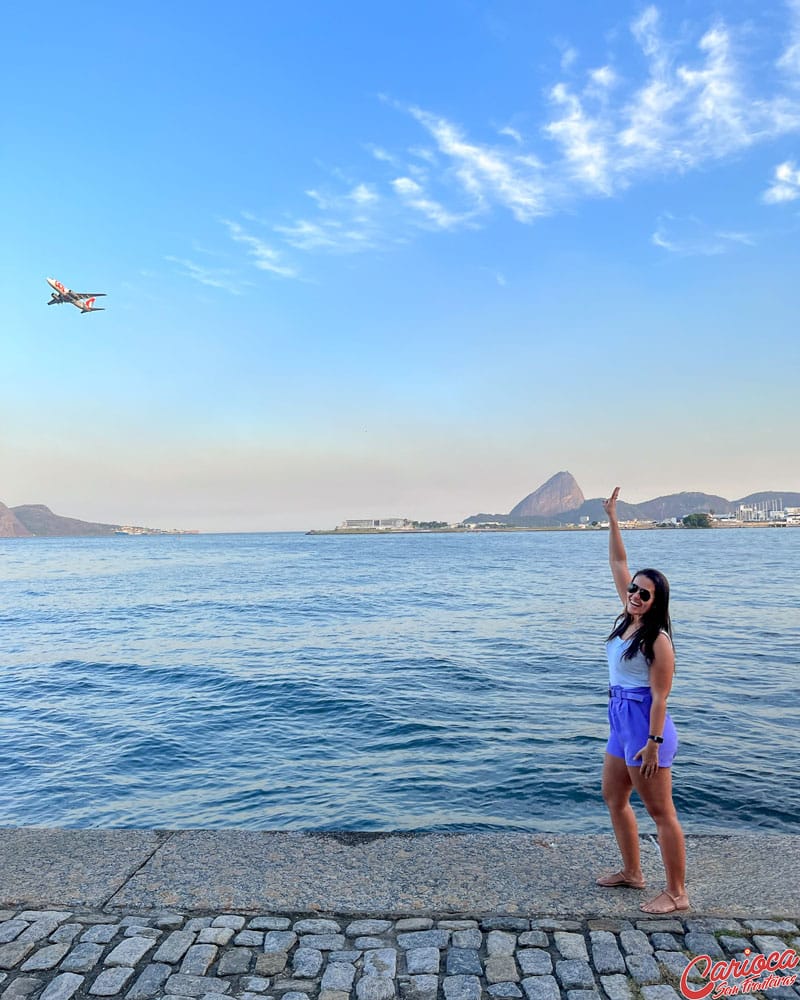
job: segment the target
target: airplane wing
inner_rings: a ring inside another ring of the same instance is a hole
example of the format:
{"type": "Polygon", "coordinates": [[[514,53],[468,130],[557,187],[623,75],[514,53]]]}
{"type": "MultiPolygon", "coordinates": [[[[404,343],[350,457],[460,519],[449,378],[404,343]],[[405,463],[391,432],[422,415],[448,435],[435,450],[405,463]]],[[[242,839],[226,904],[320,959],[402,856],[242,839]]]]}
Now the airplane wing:
{"type": "Polygon", "coordinates": [[[83,299],[93,297],[104,297],[108,293],[84,293],[72,292],[72,295],[78,298],[83,299]]]}

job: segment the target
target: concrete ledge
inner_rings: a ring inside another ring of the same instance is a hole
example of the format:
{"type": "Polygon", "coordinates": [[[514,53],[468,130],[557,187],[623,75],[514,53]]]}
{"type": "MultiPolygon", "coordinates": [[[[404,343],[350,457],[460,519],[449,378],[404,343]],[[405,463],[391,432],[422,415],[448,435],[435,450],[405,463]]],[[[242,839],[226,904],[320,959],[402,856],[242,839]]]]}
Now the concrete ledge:
{"type": "Polygon", "coordinates": [[[154,831],[127,830],[123,831],[70,830],[34,828],[0,828],[0,905],[27,905],[36,906],[45,901],[90,909],[102,907],[170,836],[154,831]]]}
{"type": "MultiPolygon", "coordinates": [[[[0,906],[206,911],[415,915],[542,914],[577,918],[642,916],[637,908],[645,895],[634,890],[602,890],[593,883],[598,873],[619,867],[616,845],[610,835],[338,833],[296,833],[237,831],[109,831],[0,828],[0,906]]],[[[688,882],[694,913],[711,916],[796,918],[800,913],[800,836],[757,834],[725,836],[692,836],[687,839],[689,865],[688,882]]],[[[649,838],[642,838],[643,867],[654,894],[663,884],[657,845],[649,838]]]]}

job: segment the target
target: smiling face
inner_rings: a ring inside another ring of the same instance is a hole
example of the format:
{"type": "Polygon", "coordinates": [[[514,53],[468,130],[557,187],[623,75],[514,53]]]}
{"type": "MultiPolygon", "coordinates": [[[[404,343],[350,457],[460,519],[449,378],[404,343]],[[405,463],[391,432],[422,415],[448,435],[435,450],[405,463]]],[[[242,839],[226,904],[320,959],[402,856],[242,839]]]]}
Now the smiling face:
{"type": "Polygon", "coordinates": [[[626,606],[627,612],[634,617],[640,617],[652,608],[655,592],[655,582],[642,573],[637,573],[629,585],[626,606]]]}

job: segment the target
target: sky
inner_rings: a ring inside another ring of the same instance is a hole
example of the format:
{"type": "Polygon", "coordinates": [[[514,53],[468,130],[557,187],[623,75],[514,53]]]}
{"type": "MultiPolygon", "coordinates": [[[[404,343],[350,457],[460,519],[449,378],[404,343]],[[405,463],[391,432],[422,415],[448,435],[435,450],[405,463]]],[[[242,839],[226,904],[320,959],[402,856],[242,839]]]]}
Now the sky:
{"type": "Polygon", "coordinates": [[[366,516],[456,521],[477,512],[504,513],[560,469],[572,472],[587,497],[607,496],[617,483],[630,503],[689,489],[736,499],[758,490],[800,491],[797,456],[800,286],[800,2],[681,0],[658,4],[564,0],[407,0],[402,4],[317,0],[115,4],[7,4],[0,51],[0,502],[46,504],[59,514],[107,522],[216,531],[307,530],[366,516]],[[68,304],[47,308],[49,276],[80,292],[105,292],[105,312],[85,316],[68,304]]]}

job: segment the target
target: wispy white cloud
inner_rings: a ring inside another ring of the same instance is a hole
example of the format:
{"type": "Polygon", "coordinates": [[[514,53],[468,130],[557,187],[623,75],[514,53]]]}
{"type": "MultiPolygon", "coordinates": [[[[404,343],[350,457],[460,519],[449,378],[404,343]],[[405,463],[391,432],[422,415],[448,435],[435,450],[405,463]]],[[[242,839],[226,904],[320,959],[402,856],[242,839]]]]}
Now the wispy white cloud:
{"type": "Polygon", "coordinates": [[[400,162],[397,158],[381,147],[369,144],[366,147],[375,159],[380,162],[387,163],[393,166],[398,166],[400,162]]]}
{"type": "Polygon", "coordinates": [[[665,212],[658,220],[656,229],[650,238],[653,245],[670,252],[683,256],[717,256],[731,251],[737,246],[753,246],[756,242],[750,234],[733,231],[715,229],[694,216],[680,217],[665,212]]]}
{"type": "Polygon", "coordinates": [[[773,183],[763,194],[762,199],[766,204],[773,204],[796,200],[800,195],[800,171],[793,162],[787,161],[775,167],[773,183]]]}
{"type": "Polygon", "coordinates": [[[450,160],[454,176],[462,188],[474,201],[476,209],[483,209],[495,202],[509,209],[518,221],[529,222],[537,215],[542,214],[542,188],[530,158],[521,158],[499,149],[466,140],[458,127],[444,118],[417,108],[411,108],[410,113],[436,140],[438,151],[450,160]]]}
{"type": "MultiPolygon", "coordinates": [[[[450,231],[485,224],[502,212],[525,226],[585,199],[617,196],[649,178],[680,174],[731,159],[757,144],[800,132],[800,0],[786,0],[785,33],[769,54],[753,46],[747,22],[738,25],[719,18],[696,25],[683,19],[676,27],[651,3],[623,30],[607,34],[605,59],[588,61],[568,40],[558,40],[561,76],[543,89],[540,107],[504,110],[501,120],[526,123],[525,129],[488,123],[481,132],[449,115],[380,95],[381,104],[419,126],[420,137],[392,150],[386,142],[361,145],[369,155],[357,172],[327,167],[328,180],[304,191],[312,203],[269,220],[241,214],[246,223],[225,222],[230,238],[245,248],[252,266],[282,277],[298,277],[297,253],[354,253],[411,240],[420,228],[450,231]],[[638,51],[634,59],[623,49],[632,45],[638,51]]],[[[675,221],[664,216],[652,236],[653,244],[676,253],[717,254],[748,242],[750,237],[731,228],[720,233],[691,220],[675,221]]],[[[774,182],[761,198],[770,204],[800,197],[797,168],[788,161],[776,168],[774,182]]],[[[198,271],[196,280],[225,280],[213,272],[198,271]]]]}
{"type": "Polygon", "coordinates": [[[352,201],[359,205],[372,204],[379,200],[379,196],[376,192],[373,186],[364,183],[360,183],[350,192],[349,197],[352,201]]]}
{"type": "Polygon", "coordinates": [[[228,220],[222,220],[230,235],[233,240],[246,246],[250,257],[254,259],[254,264],[257,269],[272,273],[280,277],[293,278],[298,276],[298,271],[293,267],[282,262],[282,254],[259,238],[245,231],[239,223],[228,220]]]}
{"type": "Polygon", "coordinates": [[[296,249],[311,251],[315,250],[349,252],[362,250],[371,245],[372,237],[368,229],[355,226],[348,226],[336,219],[324,219],[320,221],[312,221],[301,219],[289,225],[276,225],[273,230],[280,234],[288,244],[296,249]]]}
{"type": "Polygon", "coordinates": [[[698,69],[682,66],[678,69],[678,77],[686,85],[689,108],[686,124],[691,143],[700,158],[716,157],[749,145],[757,140],[759,131],[769,125],[768,117],[762,114],[761,109],[750,104],[744,91],[739,67],[734,63],[730,35],[721,24],[707,32],[700,41],[699,48],[706,56],[705,64],[698,69]]]}
{"type": "Polygon", "coordinates": [[[242,280],[232,271],[228,269],[206,267],[188,259],[171,256],[166,256],[164,259],[171,263],[179,265],[183,275],[205,286],[224,290],[232,294],[238,295],[242,293],[249,283],[242,280]]]}
{"type": "Polygon", "coordinates": [[[632,26],[633,33],[649,61],[649,80],[633,96],[627,108],[628,125],[620,133],[621,145],[630,153],[621,168],[628,172],[646,171],[660,165],[662,169],[683,171],[709,160],[722,158],[752,144],[765,135],[783,127],[773,116],[769,103],[745,91],[745,69],[735,61],[729,28],[720,22],[705,33],[698,42],[700,57],[692,64],[677,62],[676,44],[663,41],[660,31],[660,15],[650,6],[632,26]]]}
{"type": "Polygon", "coordinates": [[[800,0],[788,0],[789,17],[790,21],[788,35],[788,43],[777,61],[778,68],[788,75],[795,84],[800,85],[800,0]]]}
{"type": "Polygon", "coordinates": [[[442,229],[451,229],[462,224],[470,218],[470,214],[460,215],[447,211],[442,205],[425,195],[424,188],[416,181],[408,177],[399,177],[392,180],[392,187],[401,200],[410,207],[420,213],[425,219],[436,227],[442,229]]]}
{"type": "Polygon", "coordinates": [[[498,134],[510,137],[520,146],[524,145],[524,140],[522,134],[517,129],[507,126],[501,129],[500,129],[498,134]]]}
{"type": "Polygon", "coordinates": [[[567,45],[563,47],[560,63],[561,70],[565,72],[569,71],[577,61],[579,57],[578,49],[570,45],[567,45]]]}
{"type": "Polygon", "coordinates": [[[617,81],[617,74],[610,66],[606,65],[592,70],[588,74],[591,86],[609,89],[615,85],[617,81]]]}
{"type": "Polygon", "coordinates": [[[564,84],[558,84],[551,90],[551,100],[563,110],[563,117],[545,125],[545,132],[562,146],[566,163],[572,180],[604,194],[611,194],[614,185],[609,150],[609,140],[606,123],[586,113],[579,98],[570,92],[564,84]]]}

